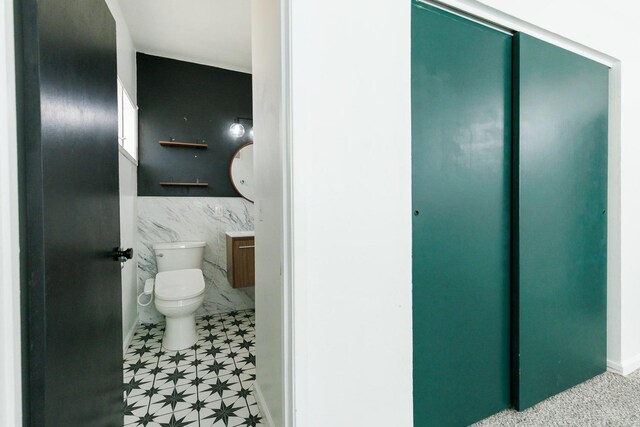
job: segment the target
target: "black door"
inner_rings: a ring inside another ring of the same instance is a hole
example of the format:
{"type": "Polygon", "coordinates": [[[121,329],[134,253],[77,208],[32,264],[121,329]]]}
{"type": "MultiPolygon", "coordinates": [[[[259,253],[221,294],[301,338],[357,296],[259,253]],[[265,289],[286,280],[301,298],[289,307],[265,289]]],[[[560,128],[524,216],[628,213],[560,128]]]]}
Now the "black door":
{"type": "Polygon", "coordinates": [[[22,213],[26,276],[23,280],[25,345],[25,426],[122,426],[122,350],[120,265],[112,259],[111,251],[119,244],[116,29],[114,20],[103,0],[28,0],[16,2],[18,52],[23,61],[18,61],[19,125],[21,133],[22,213]]]}

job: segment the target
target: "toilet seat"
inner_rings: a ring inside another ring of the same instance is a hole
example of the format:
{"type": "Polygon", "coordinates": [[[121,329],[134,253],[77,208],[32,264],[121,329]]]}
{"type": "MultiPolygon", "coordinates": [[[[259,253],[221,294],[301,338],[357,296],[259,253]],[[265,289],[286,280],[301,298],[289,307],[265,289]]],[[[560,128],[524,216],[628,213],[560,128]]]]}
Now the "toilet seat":
{"type": "Polygon", "coordinates": [[[180,300],[197,297],[205,292],[205,285],[203,275],[201,269],[185,269],[183,270],[177,270],[162,272],[157,274],[155,280],[155,293],[156,297],[166,300],[180,300]]]}

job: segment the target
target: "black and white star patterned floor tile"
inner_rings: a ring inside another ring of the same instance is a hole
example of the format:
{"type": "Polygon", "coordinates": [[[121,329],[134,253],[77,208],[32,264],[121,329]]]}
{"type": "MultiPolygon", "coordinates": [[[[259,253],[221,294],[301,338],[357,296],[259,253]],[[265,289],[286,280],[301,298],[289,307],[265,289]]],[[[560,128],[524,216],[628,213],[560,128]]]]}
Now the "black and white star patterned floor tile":
{"type": "Polygon", "coordinates": [[[255,315],[253,309],[214,315],[207,315],[197,319],[197,326],[199,338],[196,344],[188,350],[174,351],[165,350],[161,346],[165,324],[143,324],[138,328],[126,353],[123,367],[124,377],[124,426],[163,427],[245,427],[263,426],[253,391],[253,383],[255,379],[255,315]]]}

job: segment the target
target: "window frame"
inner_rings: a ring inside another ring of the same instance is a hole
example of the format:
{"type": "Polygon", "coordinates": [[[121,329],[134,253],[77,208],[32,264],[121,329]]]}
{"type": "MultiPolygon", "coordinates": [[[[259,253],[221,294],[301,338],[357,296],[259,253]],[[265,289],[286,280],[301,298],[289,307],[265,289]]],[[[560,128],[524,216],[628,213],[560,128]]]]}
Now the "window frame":
{"type": "Polygon", "coordinates": [[[119,151],[135,164],[138,165],[138,107],[133,101],[131,97],[122,83],[121,79],[118,76],[117,80],[118,96],[118,145],[119,151]],[[128,121],[125,106],[125,102],[129,103],[130,111],[132,111],[134,124],[130,129],[132,129],[133,133],[132,135],[125,135],[128,121]],[[127,138],[134,139],[133,147],[128,143],[127,138]]]}

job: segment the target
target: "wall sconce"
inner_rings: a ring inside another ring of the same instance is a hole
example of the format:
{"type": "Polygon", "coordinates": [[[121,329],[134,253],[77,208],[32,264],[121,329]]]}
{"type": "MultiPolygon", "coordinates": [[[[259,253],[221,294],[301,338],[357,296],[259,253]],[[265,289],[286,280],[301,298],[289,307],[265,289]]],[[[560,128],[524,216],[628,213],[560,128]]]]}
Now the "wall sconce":
{"type": "MultiPolygon", "coordinates": [[[[230,135],[234,138],[240,138],[245,135],[245,128],[240,122],[240,120],[251,121],[252,123],[252,118],[237,117],[230,127],[229,130],[230,135]]],[[[253,138],[253,128],[251,127],[249,131],[249,135],[253,138]]]]}
{"type": "Polygon", "coordinates": [[[242,124],[238,123],[233,123],[230,127],[229,131],[232,137],[237,138],[239,138],[243,136],[245,132],[244,126],[242,124]]]}

